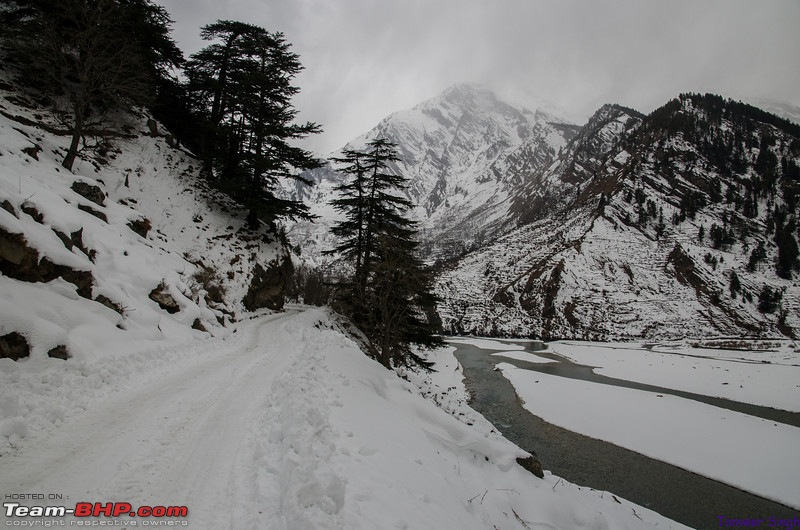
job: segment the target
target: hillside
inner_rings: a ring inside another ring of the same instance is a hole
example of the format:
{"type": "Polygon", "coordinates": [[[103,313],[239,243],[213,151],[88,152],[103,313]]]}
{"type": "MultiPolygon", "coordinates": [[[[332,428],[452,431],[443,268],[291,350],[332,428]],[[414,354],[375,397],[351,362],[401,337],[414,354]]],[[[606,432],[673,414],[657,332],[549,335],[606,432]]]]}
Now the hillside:
{"type": "Polygon", "coordinates": [[[69,140],[35,103],[7,82],[0,87],[0,285],[0,344],[3,357],[54,357],[86,360],[216,334],[249,307],[282,305],[281,285],[291,261],[280,243],[266,233],[246,229],[243,214],[223,196],[209,189],[198,176],[198,162],[188,153],[169,144],[174,140],[143,116],[130,119],[129,134],[82,156],[71,174],[59,165],[69,140]]]}
{"type": "Polygon", "coordinates": [[[528,198],[516,207],[530,213],[528,223],[452,265],[441,276],[437,291],[443,299],[440,309],[447,331],[463,333],[599,339],[642,337],[726,336],[795,337],[800,329],[800,289],[796,251],[800,149],[799,127],[758,109],[714,96],[684,95],[647,116],[619,107],[602,107],[540,179],[548,183],[549,196],[528,198]]]}

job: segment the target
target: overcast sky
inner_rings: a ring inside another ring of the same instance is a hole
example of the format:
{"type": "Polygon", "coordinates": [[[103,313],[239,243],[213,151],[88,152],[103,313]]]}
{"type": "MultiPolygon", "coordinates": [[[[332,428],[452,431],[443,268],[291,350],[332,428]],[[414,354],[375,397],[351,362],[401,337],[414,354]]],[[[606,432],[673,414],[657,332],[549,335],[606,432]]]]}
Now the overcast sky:
{"type": "Polygon", "coordinates": [[[325,131],[306,144],[324,155],[374,126],[384,115],[413,106],[459,81],[479,82],[504,96],[520,102],[544,99],[582,121],[603,103],[619,103],[647,113],[682,92],[713,92],[737,98],[773,98],[800,106],[800,0],[270,0],[154,0],[168,10],[175,21],[174,37],[187,55],[205,46],[198,36],[200,26],[221,19],[239,20],[284,33],[306,69],[295,80],[301,91],[294,101],[302,119],[321,123],[325,131]]]}

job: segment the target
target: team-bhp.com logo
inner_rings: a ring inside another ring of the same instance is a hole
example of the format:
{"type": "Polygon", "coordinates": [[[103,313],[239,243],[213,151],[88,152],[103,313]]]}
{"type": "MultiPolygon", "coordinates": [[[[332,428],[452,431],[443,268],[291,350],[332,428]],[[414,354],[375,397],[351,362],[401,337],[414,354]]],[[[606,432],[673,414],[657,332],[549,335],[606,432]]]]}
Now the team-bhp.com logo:
{"type": "MultiPolygon", "coordinates": [[[[135,507],[129,502],[99,503],[79,502],[74,507],[58,506],[25,506],[15,502],[4,502],[3,506],[6,517],[23,518],[37,517],[42,518],[50,518],[72,516],[76,518],[119,518],[123,517],[138,518],[155,518],[155,521],[141,521],[142,526],[163,526],[158,522],[173,518],[186,518],[188,514],[188,506],[143,506],[135,507]]],[[[6,526],[17,526],[10,521],[6,521],[6,526]]]]}

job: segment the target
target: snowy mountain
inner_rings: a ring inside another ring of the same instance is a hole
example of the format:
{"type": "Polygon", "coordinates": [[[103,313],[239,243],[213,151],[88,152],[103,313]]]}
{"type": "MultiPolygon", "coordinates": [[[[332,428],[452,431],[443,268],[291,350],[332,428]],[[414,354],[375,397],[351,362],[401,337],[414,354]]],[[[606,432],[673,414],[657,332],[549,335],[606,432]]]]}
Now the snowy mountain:
{"type": "Polygon", "coordinates": [[[527,224],[461,259],[442,273],[437,290],[443,301],[440,308],[446,330],[462,333],[603,339],[641,337],[727,336],[796,336],[800,331],[800,285],[797,281],[797,231],[800,148],[800,128],[759,109],[713,96],[684,95],[647,116],[614,105],[601,108],[546,172],[528,182],[547,183],[528,187],[514,207],[527,213],[527,224]]]}
{"type": "MultiPolygon", "coordinates": [[[[420,223],[423,237],[433,258],[444,259],[460,254],[466,249],[477,248],[495,236],[514,227],[524,215],[513,207],[519,191],[533,185],[529,180],[551,165],[559,152],[579,129],[558,115],[544,109],[530,109],[502,101],[487,89],[471,84],[456,84],[437,96],[414,107],[388,116],[369,132],[348,143],[345,148],[358,149],[374,138],[384,137],[397,144],[401,160],[393,169],[410,179],[409,197],[416,206],[413,215],[420,223]]],[[[302,241],[305,254],[314,257],[334,244],[325,234],[336,215],[326,207],[341,177],[333,168],[327,167],[307,175],[317,183],[313,188],[302,187],[291,191],[306,201],[320,218],[315,225],[301,224],[292,227],[290,233],[296,241],[302,241]]]]}
{"type": "MultiPolygon", "coordinates": [[[[417,205],[413,216],[419,220],[426,259],[444,264],[437,291],[442,300],[439,309],[447,332],[489,335],[604,339],[696,335],[796,336],[800,325],[800,291],[792,276],[797,275],[797,167],[800,153],[797,126],[757,108],[713,96],[681,96],[647,116],[619,105],[604,105],[581,127],[566,124],[557,114],[508,104],[481,87],[461,83],[409,110],[394,113],[345,147],[357,149],[373,138],[385,137],[398,144],[401,160],[394,169],[410,179],[409,198],[417,205]]],[[[328,229],[337,217],[328,205],[342,177],[330,166],[310,174],[318,185],[295,190],[320,217],[316,224],[300,223],[289,230],[308,262],[318,262],[321,251],[335,246],[328,229]]]]}

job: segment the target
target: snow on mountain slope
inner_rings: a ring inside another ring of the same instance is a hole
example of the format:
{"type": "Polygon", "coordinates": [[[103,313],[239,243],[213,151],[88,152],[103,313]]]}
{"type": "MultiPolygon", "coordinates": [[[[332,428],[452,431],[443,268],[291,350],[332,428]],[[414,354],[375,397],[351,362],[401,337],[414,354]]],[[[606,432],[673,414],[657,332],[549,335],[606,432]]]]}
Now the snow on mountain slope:
{"type": "Polygon", "coordinates": [[[250,290],[255,265],[280,267],[287,252],[263,233],[245,230],[244,216],[220,195],[208,189],[197,175],[198,164],[190,154],[169,146],[163,133],[152,136],[143,117],[135,119],[127,137],[116,138],[109,144],[77,161],[73,174],[59,166],[68,141],[25,94],[4,83],[0,92],[0,289],[0,335],[3,356],[26,357],[35,362],[60,362],[47,356],[83,362],[100,357],[123,356],[134,351],[205,336],[204,330],[216,335],[242,308],[242,300],[250,290]]]}
{"type": "Polygon", "coordinates": [[[541,179],[548,196],[530,193],[516,207],[527,212],[529,224],[468,255],[443,273],[436,288],[443,301],[440,307],[446,330],[463,333],[596,339],[644,337],[680,338],[686,336],[796,336],[800,327],[800,286],[796,279],[779,277],[776,272],[781,252],[791,253],[798,215],[796,166],[800,160],[800,142],[796,127],[756,109],[710,96],[682,96],[646,117],[628,109],[610,106],[600,109],[541,179]],[[773,295],[774,306],[766,309],[759,301],[768,288],[773,295]],[[759,259],[752,257],[761,244],[764,251],[759,259]],[[779,249],[778,229],[783,233],[779,249]]]}
{"type": "Polygon", "coordinates": [[[796,124],[800,124],[800,107],[790,103],[773,99],[761,98],[749,98],[747,102],[762,109],[792,122],[796,124]]]}
{"type": "MultiPolygon", "coordinates": [[[[418,387],[403,380],[366,357],[327,311],[292,309],[283,314],[262,316],[232,324],[237,333],[135,355],[137,369],[118,374],[105,359],[86,366],[85,371],[97,377],[109,370],[108,376],[91,384],[57,365],[38,366],[40,381],[25,376],[3,380],[4,387],[24,391],[52,389],[31,405],[28,414],[49,415],[65,396],[73,398],[61,404],[63,421],[29,437],[21,448],[4,452],[0,460],[0,492],[45,492],[63,495],[68,507],[77,502],[127,502],[135,509],[141,506],[186,506],[188,516],[168,520],[194,528],[334,529],[431,528],[537,528],[604,529],[687,528],[610,494],[572,485],[548,473],[540,480],[515,462],[527,454],[497,434],[486,420],[464,405],[466,393],[450,349],[435,354],[442,371],[418,387]],[[463,397],[451,403],[451,415],[420,394],[463,397]]],[[[124,515],[124,519],[98,518],[95,523],[144,522],[124,515]]],[[[39,505],[46,501],[20,500],[21,505],[39,505]]]]}
{"type": "MultiPolygon", "coordinates": [[[[411,215],[419,221],[423,240],[428,243],[433,258],[443,259],[462,252],[464,248],[474,248],[517,223],[519,215],[511,207],[516,193],[533,177],[549,166],[577,129],[560,116],[541,109],[528,109],[502,101],[490,91],[472,84],[458,84],[411,109],[392,114],[367,133],[347,144],[345,148],[360,149],[370,140],[383,137],[397,144],[400,160],[392,169],[409,179],[408,196],[416,206],[411,215]]],[[[337,217],[327,205],[342,177],[328,167],[308,174],[317,184],[314,188],[295,188],[292,193],[303,198],[320,218],[316,225],[302,223],[291,228],[290,233],[312,260],[334,244],[323,234],[337,217]]]]}

